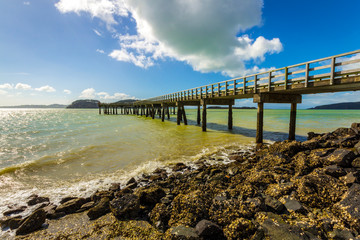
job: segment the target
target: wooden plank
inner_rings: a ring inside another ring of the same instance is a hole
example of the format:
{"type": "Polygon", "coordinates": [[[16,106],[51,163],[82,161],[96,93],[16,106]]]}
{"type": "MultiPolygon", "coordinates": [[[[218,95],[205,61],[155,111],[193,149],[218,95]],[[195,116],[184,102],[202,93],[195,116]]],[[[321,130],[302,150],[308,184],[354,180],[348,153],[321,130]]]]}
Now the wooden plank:
{"type": "Polygon", "coordinates": [[[257,93],[257,75],[255,75],[254,78],[254,93],[257,93]]]}
{"type": "Polygon", "coordinates": [[[323,69],[330,68],[331,67],[331,63],[330,65],[326,65],[317,67],[309,68],[309,71],[314,71],[323,69]]]}
{"type": "Polygon", "coordinates": [[[292,72],[288,72],[288,75],[293,75],[301,73],[303,73],[307,70],[305,69],[301,70],[300,70],[292,72]]]}
{"type": "Polygon", "coordinates": [[[233,85],[233,95],[236,95],[236,80],[234,80],[233,85]]]}
{"type": "Polygon", "coordinates": [[[181,106],[182,110],[183,119],[184,121],[184,125],[185,125],[189,124],[187,123],[187,119],[184,106],[183,105],[181,106]]]}
{"type": "Polygon", "coordinates": [[[201,120],[200,111],[200,105],[199,103],[197,110],[197,124],[199,125],[201,120]]]}
{"type": "Polygon", "coordinates": [[[271,86],[272,74],[273,73],[269,72],[268,77],[268,90],[270,93],[271,90],[271,86]]]}
{"type": "Polygon", "coordinates": [[[351,64],[358,63],[360,62],[360,59],[355,59],[353,60],[344,61],[337,63],[335,63],[335,66],[340,66],[347,65],[351,64]]]}

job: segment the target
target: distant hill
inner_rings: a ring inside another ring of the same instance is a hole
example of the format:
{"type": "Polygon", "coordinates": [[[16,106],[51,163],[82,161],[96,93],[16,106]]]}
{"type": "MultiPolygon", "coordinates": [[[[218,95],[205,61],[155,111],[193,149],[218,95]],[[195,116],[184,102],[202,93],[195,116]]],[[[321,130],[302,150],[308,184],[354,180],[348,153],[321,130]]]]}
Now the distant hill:
{"type": "Polygon", "coordinates": [[[342,103],[330,104],[317,106],[313,108],[309,108],[312,109],[360,109],[360,102],[346,102],[342,103]]]}
{"type": "Polygon", "coordinates": [[[124,99],[126,100],[121,100],[114,103],[130,103],[135,102],[140,100],[134,99],[124,99]]]}
{"type": "Polygon", "coordinates": [[[77,100],[73,102],[65,108],[68,108],[66,109],[81,108],[98,108],[98,103],[100,102],[97,100],[93,100],[88,99],[84,100],[77,100]]]}
{"type": "Polygon", "coordinates": [[[0,108],[66,108],[67,105],[56,104],[53,104],[49,105],[27,105],[11,106],[0,106],[0,108]]]}

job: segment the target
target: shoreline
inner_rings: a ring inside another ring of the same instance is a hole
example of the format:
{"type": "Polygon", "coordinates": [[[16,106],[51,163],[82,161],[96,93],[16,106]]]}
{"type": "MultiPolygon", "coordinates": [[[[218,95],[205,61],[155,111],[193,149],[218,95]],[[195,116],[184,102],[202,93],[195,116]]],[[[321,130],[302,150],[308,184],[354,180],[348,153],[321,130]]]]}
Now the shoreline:
{"type": "MultiPolygon", "coordinates": [[[[87,198],[73,198],[63,199],[61,204],[56,206],[49,202],[48,198],[40,196],[33,196],[26,201],[37,208],[27,219],[17,217],[24,209],[13,207],[1,221],[2,228],[6,231],[11,227],[20,235],[19,239],[42,239],[60,237],[74,239],[84,239],[92,237],[136,239],[257,239],[287,237],[291,239],[359,239],[360,213],[356,210],[360,201],[360,124],[352,124],[352,128],[340,128],[330,133],[318,134],[310,133],[306,142],[284,141],[262,146],[253,153],[247,151],[234,153],[228,157],[231,161],[224,163],[209,156],[204,159],[200,159],[191,166],[180,163],[164,168],[157,169],[152,173],[130,179],[124,187],[114,183],[107,191],[100,191],[87,198]]],[[[15,237],[8,234],[9,239],[15,237]]]]}

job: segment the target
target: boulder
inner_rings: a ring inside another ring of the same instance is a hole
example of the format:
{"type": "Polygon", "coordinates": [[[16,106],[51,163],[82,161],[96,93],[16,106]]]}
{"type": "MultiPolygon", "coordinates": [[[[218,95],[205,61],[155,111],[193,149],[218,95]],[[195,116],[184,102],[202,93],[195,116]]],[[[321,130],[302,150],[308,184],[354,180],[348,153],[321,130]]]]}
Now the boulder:
{"type": "Polygon", "coordinates": [[[225,237],[223,231],[220,226],[210,221],[206,220],[200,220],[202,221],[198,222],[195,228],[198,235],[204,239],[214,240],[218,240],[225,239],[225,237]]]}
{"type": "Polygon", "coordinates": [[[18,216],[14,217],[6,217],[0,220],[1,229],[4,230],[7,228],[14,229],[18,228],[20,226],[24,219],[21,218],[21,216],[18,216]]]}
{"type": "Polygon", "coordinates": [[[342,197],[340,202],[335,205],[335,209],[339,216],[345,220],[348,224],[356,229],[360,229],[360,213],[359,209],[360,203],[360,184],[353,184],[347,192],[342,197]]]}
{"type": "Polygon", "coordinates": [[[37,204],[39,203],[48,202],[50,201],[48,197],[41,197],[36,195],[32,195],[29,201],[27,202],[28,206],[32,206],[37,204]]]}
{"type": "Polygon", "coordinates": [[[340,200],[341,196],[346,190],[346,186],[342,182],[335,178],[325,174],[313,172],[310,174],[302,177],[297,183],[296,198],[302,202],[307,204],[311,207],[320,208],[320,209],[328,207],[340,200]]]}
{"type": "MultiPolygon", "coordinates": [[[[351,165],[351,166],[355,168],[360,168],[360,157],[355,158],[352,162],[351,165]]],[[[359,148],[360,150],[360,145],[359,148]]]]}
{"type": "Polygon", "coordinates": [[[176,163],[178,164],[174,164],[176,165],[171,169],[176,172],[176,171],[180,171],[188,167],[183,163],[176,163]]]}
{"type": "Polygon", "coordinates": [[[335,164],[341,167],[350,167],[351,165],[352,160],[355,159],[355,154],[353,151],[346,149],[336,149],[334,152],[326,157],[324,157],[324,164],[328,165],[332,165],[335,164]]]}
{"type": "Polygon", "coordinates": [[[66,202],[77,198],[78,197],[73,197],[67,196],[69,197],[64,197],[60,202],[60,204],[62,204],[66,202]]]}
{"type": "Polygon", "coordinates": [[[149,217],[152,224],[158,229],[162,231],[165,231],[168,227],[168,222],[170,218],[170,206],[168,206],[162,203],[159,203],[155,205],[155,206],[151,211],[149,214],[149,217]]]}
{"type": "Polygon", "coordinates": [[[224,233],[227,239],[231,240],[242,239],[248,238],[254,234],[256,230],[256,228],[252,221],[244,218],[238,218],[224,228],[224,233]]]}
{"type": "Polygon", "coordinates": [[[200,239],[194,228],[183,226],[185,225],[180,225],[173,228],[169,229],[167,233],[168,237],[165,239],[178,240],[196,240],[200,239]]]}
{"type": "Polygon", "coordinates": [[[110,199],[111,201],[114,197],[114,192],[110,191],[98,191],[96,192],[90,197],[91,201],[95,202],[95,203],[99,202],[102,198],[106,197],[110,199]]]}
{"type": "Polygon", "coordinates": [[[338,178],[346,175],[347,174],[345,170],[342,168],[336,165],[329,165],[331,166],[326,166],[324,169],[325,174],[329,175],[333,177],[338,178]]]}
{"type": "Polygon", "coordinates": [[[305,209],[304,208],[300,202],[295,199],[288,196],[284,198],[283,199],[285,208],[289,211],[300,212],[304,212],[305,209]]]}
{"type": "Polygon", "coordinates": [[[136,183],[136,181],[134,177],[131,178],[131,180],[130,178],[126,184],[126,186],[131,184],[136,183]]]}
{"type": "Polygon", "coordinates": [[[55,210],[56,213],[65,212],[63,213],[68,214],[75,213],[78,209],[79,211],[80,207],[87,201],[83,198],[77,198],[68,201],[58,206],[55,210]]]}
{"type": "Polygon", "coordinates": [[[110,209],[114,216],[119,219],[133,219],[137,217],[140,211],[140,201],[138,196],[134,194],[128,193],[130,194],[125,194],[122,196],[118,198],[113,199],[110,203],[110,209]]]}
{"type": "Polygon", "coordinates": [[[22,206],[20,207],[19,207],[15,209],[11,209],[4,212],[3,213],[4,216],[9,216],[11,215],[20,213],[24,211],[27,207],[26,206],[22,206]]]}
{"type": "Polygon", "coordinates": [[[146,189],[142,189],[139,193],[140,204],[144,206],[154,206],[166,195],[165,191],[161,188],[157,187],[151,187],[153,188],[146,189]]]}
{"type": "Polygon", "coordinates": [[[110,212],[110,208],[109,206],[110,200],[108,197],[104,197],[93,207],[87,212],[87,214],[90,220],[93,220],[98,218],[110,212]]]}
{"type": "Polygon", "coordinates": [[[22,223],[16,231],[16,235],[24,235],[32,232],[41,228],[42,225],[45,221],[46,217],[46,213],[44,209],[39,209],[34,212],[28,217],[22,223]]]}
{"type": "Polygon", "coordinates": [[[281,202],[274,198],[269,196],[265,196],[265,205],[269,212],[270,211],[276,213],[282,213],[285,209],[284,205],[281,202]]]}

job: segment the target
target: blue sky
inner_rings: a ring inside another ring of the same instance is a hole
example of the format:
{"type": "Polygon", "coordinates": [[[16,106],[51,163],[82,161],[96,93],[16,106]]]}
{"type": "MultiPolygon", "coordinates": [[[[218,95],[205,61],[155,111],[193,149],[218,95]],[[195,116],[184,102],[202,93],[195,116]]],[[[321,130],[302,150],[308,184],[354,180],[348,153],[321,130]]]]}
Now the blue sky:
{"type": "MultiPolygon", "coordinates": [[[[297,1],[269,0],[151,0],[81,0],[0,0],[0,106],[6,105],[68,103],[81,98],[93,98],[101,101],[110,102],[128,98],[147,98],[225,80],[232,77],[272,68],[276,68],[359,49],[360,36],[358,12],[360,8],[360,1],[356,0],[297,1]]],[[[349,101],[360,101],[358,92],[326,94],[304,96],[300,109],[322,104],[349,101]]],[[[252,99],[237,101],[237,105],[252,105],[252,99]]],[[[268,107],[288,107],[280,105],[272,106],[268,107]]]]}

